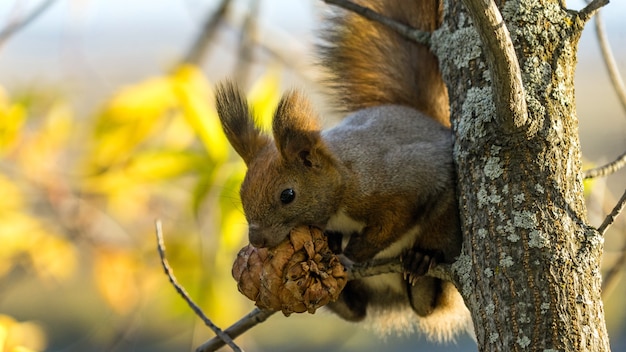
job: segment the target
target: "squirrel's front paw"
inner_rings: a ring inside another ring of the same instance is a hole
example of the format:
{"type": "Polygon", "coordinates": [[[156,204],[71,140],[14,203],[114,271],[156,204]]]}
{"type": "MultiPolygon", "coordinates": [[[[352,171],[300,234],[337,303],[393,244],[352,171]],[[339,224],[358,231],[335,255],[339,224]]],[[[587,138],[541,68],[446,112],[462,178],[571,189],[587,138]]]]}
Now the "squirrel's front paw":
{"type": "Polygon", "coordinates": [[[433,267],[439,263],[442,257],[442,253],[438,251],[426,250],[414,247],[406,251],[401,255],[400,260],[403,266],[403,270],[404,279],[408,281],[411,285],[415,285],[419,277],[423,276],[433,267]]]}

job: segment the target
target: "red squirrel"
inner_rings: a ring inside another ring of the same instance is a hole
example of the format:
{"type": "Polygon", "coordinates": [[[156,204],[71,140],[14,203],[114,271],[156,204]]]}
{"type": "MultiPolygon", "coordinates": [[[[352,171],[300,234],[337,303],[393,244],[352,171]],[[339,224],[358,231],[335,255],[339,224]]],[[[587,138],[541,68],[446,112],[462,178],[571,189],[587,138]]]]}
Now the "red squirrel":
{"type": "MultiPolygon", "coordinates": [[[[349,281],[338,300],[326,306],[344,319],[352,321],[370,320],[383,334],[395,330],[420,330],[433,340],[450,340],[464,330],[471,331],[470,315],[453,283],[423,275],[438,262],[451,263],[460,252],[462,240],[458,216],[447,91],[438,68],[437,58],[425,46],[408,41],[386,27],[349,12],[338,10],[328,18],[322,35],[325,42],[320,49],[321,62],[330,74],[329,85],[337,104],[350,114],[334,128],[322,130],[316,113],[304,95],[297,91],[287,92],[280,101],[274,116],[272,129],[273,139],[260,131],[242,93],[229,81],[216,88],[216,107],[227,138],[249,168],[240,189],[244,213],[248,222],[250,243],[257,247],[273,247],[286,238],[292,228],[303,224],[322,228],[345,261],[363,262],[373,259],[402,257],[409,276],[393,273],[349,281]]],[[[434,31],[441,23],[442,5],[440,0],[402,1],[363,0],[358,3],[401,23],[426,31],[434,31]]]]}

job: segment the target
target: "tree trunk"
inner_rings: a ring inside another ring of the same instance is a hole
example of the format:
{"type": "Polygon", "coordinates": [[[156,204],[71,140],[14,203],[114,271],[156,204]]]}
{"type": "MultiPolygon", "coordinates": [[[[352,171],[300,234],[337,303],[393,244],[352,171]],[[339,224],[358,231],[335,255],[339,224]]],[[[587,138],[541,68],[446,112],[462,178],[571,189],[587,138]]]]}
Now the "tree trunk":
{"type": "MultiPolygon", "coordinates": [[[[458,190],[464,240],[463,253],[453,268],[462,294],[472,313],[479,349],[483,351],[553,350],[570,351],[609,350],[601,294],[600,264],[603,239],[587,222],[583,193],[581,158],[574,94],[574,76],[577,46],[585,19],[577,13],[562,8],[559,1],[510,0],[499,4],[499,8],[511,36],[521,71],[527,111],[526,120],[513,124],[504,121],[494,101],[493,74],[483,42],[472,23],[472,17],[462,1],[446,1],[444,25],[433,36],[433,49],[439,58],[450,96],[452,123],[456,139],[454,155],[458,173],[458,190]]],[[[502,92],[498,78],[496,95],[502,92]]]]}

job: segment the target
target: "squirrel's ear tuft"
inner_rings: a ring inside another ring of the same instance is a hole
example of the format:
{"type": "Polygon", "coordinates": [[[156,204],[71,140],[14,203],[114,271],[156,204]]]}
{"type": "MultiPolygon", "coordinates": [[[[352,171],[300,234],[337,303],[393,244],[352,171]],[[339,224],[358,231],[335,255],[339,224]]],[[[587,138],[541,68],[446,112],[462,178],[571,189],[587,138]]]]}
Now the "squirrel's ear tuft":
{"type": "Polygon", "coordinates": [[[276,145],[283,158],[287,160],[299,159],[307,166],[313,166],[315,163],[316,154],[322,147],[322,142],[320,134],[320,124],[317,115],[304,95],[299,92],[294,90],[285,94],[280,101],[274,116],[273,125],[273,132],[276,145]]]}
{"type": "Polygon", "coordinates": [[[216,90],[216,107],[224,131],[229,141],[235,150],[242,158],[248,166],[261,149],[267,145],[270,141],[256,126],[254,118],[248,106],[245,96],[232,81],[226,81],[217,85],[216,90]]]}

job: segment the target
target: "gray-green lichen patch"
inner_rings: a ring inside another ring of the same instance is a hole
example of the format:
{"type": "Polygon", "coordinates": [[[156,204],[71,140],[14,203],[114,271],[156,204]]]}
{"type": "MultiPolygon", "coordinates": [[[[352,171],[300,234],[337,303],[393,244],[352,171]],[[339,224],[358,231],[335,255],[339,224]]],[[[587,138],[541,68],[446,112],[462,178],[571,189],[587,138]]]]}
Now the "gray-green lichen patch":
{"type": "Polygon", "coordinates": [[[510,233],[507,237],[508,240],[512,242],[516,242],[519,241],[520,237],[518,234],[514,233],[510,233]]]}
{"type": "Polygon", "coordinates": [[[501,204],[502,200],[502,196],[492,191],[492,192],[487,191],[484,187],[481,187],[477,193],[478,208],[483,208],[487,207],[489,209],[494,209],[491,207],[495,204],[501,204]]]}
{"type": "Polygon", "coordinates": [[[505,225],[498,225],[496,228],[496,232],[504,234],[508,234],[507,238],[512,241],[515,242],[520,238],[515,234],[515,229],[511,223],[510,221],[507,221],[505,225]]]}
{"type": "Polygon", "coordinates": [[[538,230],[531,230],[529,233],[529,238],[528,243],[529,247],[534,248],[540,248],[549,247],[550,244],[548,235],[538,230]]]}
{"type": "Polygon", "coordinates": [[[494,343],[498,341],[499,339],[499,334],[497,333],[490,333],[489,336],[489,343],[494,343]]]}
{"type": "Polygon", "coordinates": [[[486,176],[492,180],[494,180],[498,178],[503,174],[503,170],[500,159],[498,156],[492,156],[487,159],[487,160],[484,167],[484,172],[485,176],[486,176]]]}
{"type": "Polygon", "coordinates": [[[480,37],[473,26],[464,27],[455,31],[451,32],[447,26],[441,26],[438,30],[434,31],[431,36],[431,49],[437,57],[444,57],[449,58],[455,69],[468,68],[469,62],[480,57],[481,51],[480,37]]]}
{"type": "Polygon", "coordinates": [[[486,307],[485,305],[485,313],[489,315],[494,314],[495,310],[495,305],[493,303],[489,303],[486,307]]]}
{"type": "Polygon", "coordinates": [[[531,340],[526,336],[522,336],[517,339],[517,343],[520,347],[525,348],[529,346],[531,342],[531,340]]]}
{"type": "Polygon", "coordinates": [[[500,260],[499,264],[503,267],[507,268],[512,266],[514,265],[514,261],[512,257],[508,255],[504,255],[500,260]]]}
{"type": "Polygon", "coordinates": [[[495,107],[491,87],[473,87],[468,90],[461,109],[463,118],[460,120],[464,122],[457,126],[457,132],[459,136],[472,142],[482,140],[487,136],[485,128],[485,124],[493,122],[495,114],[495,107]]]}
{"type": "Polygon", "coordinates": [[[545,191],[542,185],[538,184],[536,184],[535,187],[535,189],[538,193],[543,194],[544,194],[545,191]]]}
{"type": "Polygon", "coordinates": [[[461,292],[463,297],[470,297],[474,291],[473,286],[473,280],[472,261],[471,257],[467,255],[462,253],[458,258],[452,265],[452,270],[456,273],[459,278],[459,281],[461,285],[461,292]]]}

